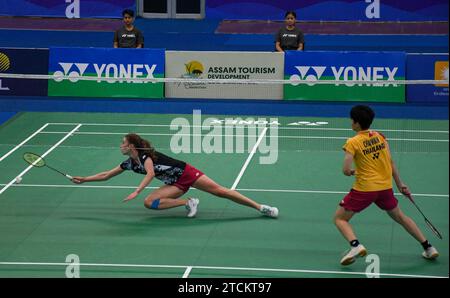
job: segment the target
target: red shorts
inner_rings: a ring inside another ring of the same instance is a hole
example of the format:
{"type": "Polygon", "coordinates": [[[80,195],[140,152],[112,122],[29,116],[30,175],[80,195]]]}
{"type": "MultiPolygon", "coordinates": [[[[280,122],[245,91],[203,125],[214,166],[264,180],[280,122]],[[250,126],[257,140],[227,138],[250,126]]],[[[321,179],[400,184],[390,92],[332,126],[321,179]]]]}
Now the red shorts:
{"type": "Polygon", "coordinates": [[[185,168],[182,174],[178,180],[178,181],[173,184],[173,185],[177,187],[181,190],[185,192],[187,192],[191,186],[195,183],[195,181],[203,175],[205,174],[192,166],[188,164],[186,164],[185,168]]]}
{"type": "Polygon", "coordinates": [[[380,209],[388,211],[393,209],[398,206],[398,201],[395,197],[392,189],[379,191],[363,192],[352,189],[344,198],[339,205],[348,210],[355,212],[359,212],[363,210],[373,203],[375,203],[380,209]]]}

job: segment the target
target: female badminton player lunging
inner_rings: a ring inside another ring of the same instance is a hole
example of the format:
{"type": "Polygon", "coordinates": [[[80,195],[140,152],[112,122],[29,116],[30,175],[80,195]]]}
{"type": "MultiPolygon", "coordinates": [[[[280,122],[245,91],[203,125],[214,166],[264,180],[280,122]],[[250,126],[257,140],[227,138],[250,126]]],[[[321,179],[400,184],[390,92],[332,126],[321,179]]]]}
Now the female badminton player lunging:
{"type": "Polygon", "coordinates": [[[187,217],[193,217],[196,215],[199,203],[197,198],[181,199],[180,197],[188,191],[191,186],[219,197],[227,198],[239,204],[251,207],[261,212],[263,215],[274,218],[278,217],[278,210],[277,208],[259,204],[248,198],[236,191],[221,186],[205,175],[200,171],[189,164],[182,161],[171,158],[155,150],[147,140],[143,139],[138,134],[127,134],[123,139],[120,148],[123,155],[129,156],[129,158],[113,169],[90,176],[84,177],[76,176],[71,180],[78,185],[85,182],[102,181],[107,180],[127,170],[131,170],[136,173],[145,175],[143,179],[134,192],[124,199],[124,202],[129,201],[135,198],[149,185],[153,178],[160,180],[166,184],[149,194],[143,202],[146,208],[158,210],[167,209],[176,207],[185,206],[188,212],[187,217]]]}

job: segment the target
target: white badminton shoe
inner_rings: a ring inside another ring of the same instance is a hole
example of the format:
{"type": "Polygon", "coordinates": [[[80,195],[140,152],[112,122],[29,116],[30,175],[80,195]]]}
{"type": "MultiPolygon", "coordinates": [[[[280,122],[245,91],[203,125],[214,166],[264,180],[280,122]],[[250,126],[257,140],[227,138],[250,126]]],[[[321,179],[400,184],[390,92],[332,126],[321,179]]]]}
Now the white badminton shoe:
{"type": "Polygon", "coordinates": [[[367,255],[367,251],[365,247],[361,244],[357,245],[359,246],[353,247],[351,248],[341,260],[340,263],[345,266],[354,263],[357,257],[363,257],[367,255]]]}
{"type": "Polygon", "coordinates": [[[279,213],[279,212],[278,208],[265,205],[261,205],[260,213],[261,212],[264,216],[272,217],[273,218],[277,218],[279,213]]]}
{"type": "Polygon", "coordinates": [[[438,251],[432,246],[430,247],[428,247],[422,254],[422,256],[426,259],[432,260],[436,259],[439,255],[438,251]]]}
{"type": "Polygon", "coordinates": [[[191,218],[195,216],[197,212],[199,203],[199,199],[193,198],[189,198],[187,204],[186,203],[186,208],[188,212],[187,217],[191,218]]]}

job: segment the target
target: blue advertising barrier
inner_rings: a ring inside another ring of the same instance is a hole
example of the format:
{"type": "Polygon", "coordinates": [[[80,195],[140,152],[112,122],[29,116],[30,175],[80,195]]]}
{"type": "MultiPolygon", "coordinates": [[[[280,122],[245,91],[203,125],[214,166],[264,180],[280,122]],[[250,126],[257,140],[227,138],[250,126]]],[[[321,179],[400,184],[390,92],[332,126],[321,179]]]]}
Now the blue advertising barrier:
{"type": "MultiPolygon", "coordinates": [[[[0,72],[3,73],[26,74],[40,74],[44,75],[48,74],[49,49],[8,49],[0,48],[0,72]]],[[[0,78],[0,96],[11,95],[36,96],[47,96],[48,85],[46,80],[24,79],[20,79],[0,78]]]]}
{"type": "MultiPolygon", "coordinates": [[[[407,80],[448,80],[449,62],[449,58],[448,54],[407,54],[407,80]]],[[[448,103],[449,99],[449,85],[408,85],[406,92],[407,102],[429,103],[448,103]]]]}

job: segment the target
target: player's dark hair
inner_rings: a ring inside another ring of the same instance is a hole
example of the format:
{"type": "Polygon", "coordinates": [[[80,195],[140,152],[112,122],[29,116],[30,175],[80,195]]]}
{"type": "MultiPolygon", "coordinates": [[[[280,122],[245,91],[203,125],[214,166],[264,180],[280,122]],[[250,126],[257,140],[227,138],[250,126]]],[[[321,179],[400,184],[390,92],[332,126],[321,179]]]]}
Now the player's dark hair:
{"type": "Polygon", "coordinates": [[[130,133],[125,136],[126,139],[129,143],[134,145],[139,154],[139,155],[144,154],[145,154],[149,155],[152,160],[155,161],[156,157],[155,150],[149,141],[142,138],[138,135],[133,133],[130,133]]]}
{"type": "Polygon", "coordinates": [[[285,19],[288,15],[292,15],[296,20],[297,16],[297,15],[295,11],[287,11],[285,14],[285,19]]]}
{"type": "Polygon", "coordinates": [[[375,116],[375,114],[373,110],[368,106],[364,105],[356,105],[351,109],[350,114],[351,119],[356,123],[359,123],[360,127],[364,130],[368,129],[371,125],[375,116]]]}
{"type": "Polygon", "coordinates": [[[134,11],[130,9],[125,9],[124,11],[123,9],[122,15],[124,18],[126,14],[127,14],[132,17],[134,17],[134,11]]]}

